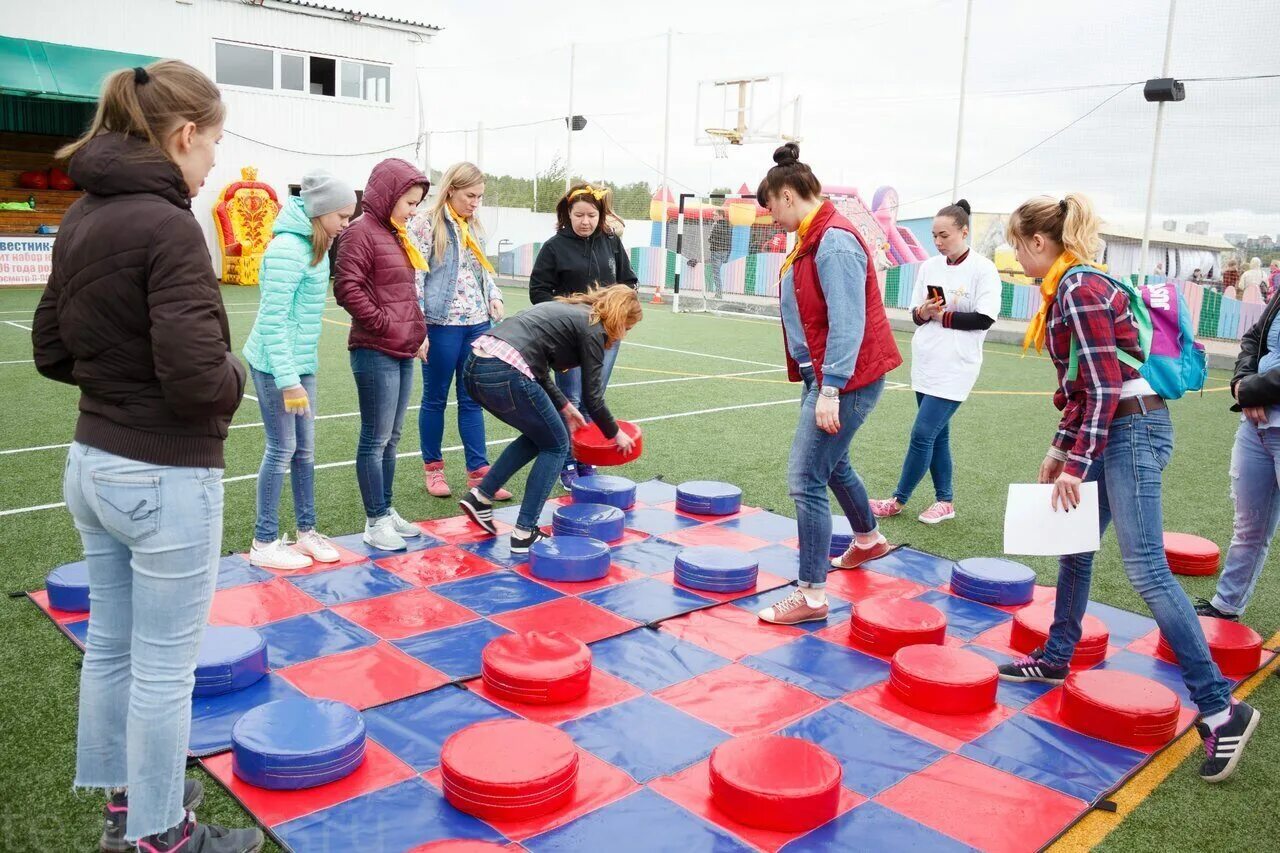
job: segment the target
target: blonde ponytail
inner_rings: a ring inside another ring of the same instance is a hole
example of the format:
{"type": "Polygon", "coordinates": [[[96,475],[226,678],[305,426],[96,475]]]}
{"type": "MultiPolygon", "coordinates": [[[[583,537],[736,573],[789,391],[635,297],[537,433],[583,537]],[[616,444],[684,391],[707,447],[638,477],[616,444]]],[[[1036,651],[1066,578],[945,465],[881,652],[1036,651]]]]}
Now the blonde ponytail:
{"type": "Polygon", "coordinates": [[[1071,193],[1060,201],[1047,196],[1038,196],[1023,203],[1010,216],[1005,234],[1010,243],[1025,242],[1036,234],[1041,234],[1057,243],[1083,261],[1092,263],[1099,253],[1101,221],[1090,199],[1083,194],[1071,193]]]}

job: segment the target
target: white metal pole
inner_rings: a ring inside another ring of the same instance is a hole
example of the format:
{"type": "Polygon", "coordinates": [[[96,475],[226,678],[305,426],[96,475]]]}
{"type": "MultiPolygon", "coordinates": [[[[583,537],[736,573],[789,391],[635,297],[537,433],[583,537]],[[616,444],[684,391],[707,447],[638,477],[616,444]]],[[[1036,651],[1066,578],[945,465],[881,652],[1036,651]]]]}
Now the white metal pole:
{"type": "Polygon", "coordinates": [[[533,206],[532,210],[537,212],[538,204],[538,168],[538,143],[536,127],[533,142],[533,206]]]}
{"type": "Polygon", "coordinates": [[[572,180],[572,168],[574,101],[574,70],[576,55],[576,44],[570,43],[568,102],[568,108],[566,154],[566,161],[565,166],[566,170],[565,189],[566,195],[571,186],[572,180]]]}
{"type": "Polygon", "coordinates": [[[966,0],[965,20],[962,53],[962,58],[955,152],[951,198],[952,204],[958,198],[959,190],[959,181],[963,135],[968,62],[971,24],[972,0],[966,0]]]}
{"type": "MultiPolygon", "coordinates": [[[[665,92],[663,133],[663,152],[661,164],[661,174],[659,183],[658,192],[663,193],[668,182],[669,174],[671,96],[673,45],[673,30],[669,28],[667,34],[665,92]]],[[[664,221],[662,231],[664,248],[667,242],[667,231],[664,221]]]]}
{"type": "Polygon", "coordinates": [[[483,121],[478,121],[476,133],[477,139],[475,164],[483,173],[484,147],[484,125],[483,121]]]}
{"type": "MultiPolygon", "coordinates": [[[[1158,155],[1162,132],[1163,118],[1165,102],[1158,102],[1153,140],[1151,165],[1150,170],[1140,256],[1139,285],[1145,284],[1149,272],[1148,268],[1151,221],[1152,221],[1154,196],[1156,185],[1158,155]]],[[[1162,69],[1162,77],[1169,77],[1170,71],[1171,50],[1174,28],[1176,0],[1170,0],[1164,55],[1162,69]]]]}

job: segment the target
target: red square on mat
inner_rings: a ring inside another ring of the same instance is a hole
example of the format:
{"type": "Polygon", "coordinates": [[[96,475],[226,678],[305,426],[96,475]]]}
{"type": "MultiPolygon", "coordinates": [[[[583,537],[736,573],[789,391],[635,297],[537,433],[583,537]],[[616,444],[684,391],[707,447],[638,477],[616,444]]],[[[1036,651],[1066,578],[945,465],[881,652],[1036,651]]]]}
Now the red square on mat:
{"type": "Polygon", "coordinates": [[[677,582],[673,572],[668,572],[654,576],[654,578],[692,592],[702,597],[721,602],[727,602],[769,591],[788,585],[791,582],[786,579],[760,570],[755,587],[744,591],[723,593],[706,591],[686,586],[677,582]]]}
{"type": "MultiPolygon", "coordinates": [[[[1012,629],[1012,619],[986,631],[973,638],[972,643],[1020,659],[1025,653],[1015,649],[1010,644],[1012,629]]],[[[1118,647],[1109,644],[1104,660],[1122,650],[1118,647]]],[[[1070,668],[1075,671],[1091,668],[1094,664],[1083,666],[1073,662],[1070,668]]]]}
{"type": "Polygon", "coordinates": [[[662,539],[684,546],[716,546],[736,549],[742,551],[750,551],[770,545],[767,541],[712,524],[705,524],[695,527],[690,527],[662,535],[662,539]]]}
{"type": "Polygon", "coordinates": [[[617,564],[611,564],[608,574],[604,577],[597,580],[580,582],[551,581],[533,576],[528,563],[522,563],[514,567],[513,571],[523,576],[567,595],[575,595],[626,582],[644,576],[642,572],[617,564]]]}
{"type": "Polygon", "coordinates": [[[910,818],[989,853],[1023,853],[1043,847],[1089,807],[1085,802],[958,755],[949,755],[930,766],[909,776],[875,798],[876,802],[910,818]]]}
{"type": "Polygon", "coordinates": [[[661,631],[696,644],[729,659],[738,660],[750,655],[759,654],[785,644],[804,634],[802,629],[792,626],[785,626],[762,622],[755,614],[733,604],[724,604],[712,608],[696,611],[664,621],[658,626],[661,631]]]}
{"type": "MultiPolygon", "coordinates": [[[[308,575],[332,570],[369,561],[369,557],[351,551],[332,541],[330,543],[339,554],[339,560],[335,562],[322,563],[318,561],[313,561],[312,565],[306,568],[297,570],[279,570],[266,567],[259,567],[279,577],[308,575]]],[[[248,552],[240,555],[247,563],[249,557],[248,552]]],[[[297,552],[296,544],[290,548],[297,552]]]]}
{"type": "MultiPolygon", "coordinates": [[[[1062,714],[1061,703],[1063,688],[1058,686],[1023,708],[1024,713],[1077,732],[1080,730],[1065,720],[1062,714]]],[[[1181,733],[1191,727],[1198,715],[1196,709],[1182,703],[1176,732],[1181,733]]],[[[1144,746],[1108,741],[1132,750],[1153,754],[1165,746],[1144,746]]],[[[1094,738],[1098,736],[1085,732],[1080,732],[1094,738]]]]}
{"type": "Polygon", "coordinates": [[[66,611],[54,608],[49,605],[47,590],[39,590],[28,594],[34,603],[52,619],[58,624],[79,621],[88,617],[88,612],[66,611]]]}
{"type": "Polygon", "coordinates": [[[1167,660],[1156,653],[1159,645],[1160,634],[1159,629],[1155,629],[1147,634],[1131,642],[1127,648],[1130,651],[1162,660],[1167,660]]]}
{"type": "Polygon", "coordinates": [[[741,506],[739,512],[727,515],[707,515],[688,512],[677,509],[677,501],[669,501],[655,506],[656,509],[661,509],[676,513],[684,517],[710,523],[714,523],[728,520],[761,511],[759,507],[741,506]]]}
{"type": "Polygon", "coordinates": [[[323,610],[323,605],[283,578],[277,578],[270,581],[240,586],[217,591],[214,595],[209,622],[214,625],[253,627],[303,614],[323,610]]]}
{"type": "Polygon", "coordinates": [[[334,655],[329,655],[281,669],[278,673],[309,696],[341,701],[361,710],[431,690],[448,682],[452,679],[384,642],[372,646],[334,655]]]}
{"type": "Polygon", "coordinates": [[[887,683],[879,683],[850,694],[843,699],[845,703],[891,726],[949,751],[954,751],[991,730],[1017,712],[998,704],[984,712],[954,715],[932,713],[920,710],[902,701],[887,683]]]}
{"type": "MultiPolygon", "coordinates": [[[[485,821],[507,838],[519,842],[568,823],[579,817],[624,797],[640,787],[624,772],[585,750],[579,749],[579,771],[573,799],[569,805],[549,815],[523,821],[485,821]]],[[[424,779],[438,788],[442,788],[439,767],[422,774],[424,779]]],[[[655,827],[654,832],[661,832],[661,827],[655,827]]]]}
{"type": "Polygon", "coordinates": [[[829,702],[805,690],[740,664],[733,664],[654,692],[655,697],[732,735],[738,736],[773,732],[825,706],[829,702]]]}
{"type": "Polygon", "coordinates": [[[499,570],[501,567],[487,561],[467,551],[449,545],[376,560],[375,564],[417,586],[428,587],[438,583],[480,575],[499,570]]]}
{"type": "MultiPolygon", "coordinates": [[[[998,605],[982,602],[986,606],[994,608],[1012,614],[1025,607],[1052,602],[1056,599],[1056,587],[1036,585],[1033,590],[1033,596],[1030,602],[1019,605],[998,605]]],[[[960,598],[966,597],[953,592],[949,584],[945,584],[937,588],[942,592],[954,595],[960,598]]]]}
{"type": "MultiPolygon", "coordinates": [[[[877,653],[853,641],[851,635],[851,623],[848,615],[843,615],[840,621],[826,628],[813,632],[814,636],[843,647],[851,648],[861,653],[887,661],[891,661],[892,655],[885,656],[877,653]]],[[[958,648],[965,646],[964,640],[947,634],[942,645],[958,648]]]]}
{"type": "Polygon", "coordinates": [[[598,668],[593,668],[587,692],[577,699],[569,702],[549,705],[535,705],[513,702],[501,697],[489,689],[482,679],[475,679],[465,684],[466,688],[496,704],[509,710],[531,721],[552,725],[557,725],[643,695],[642,690],[598,668]]]}
{"type": "Polygon", "coordinates": [[[564,596],[534,606],[489,617],[490,621],[518,633],[558,631],[588,644],[592,642],[623,633],[637,627],[637,623],[576,597],[564,596]]]}
{"type": "Polygon", "coordinates": [[[900,598],[912,598],[928,590],[928,588],[912,581],[895,577],[864,568],[846,570],[832,570],[827,575],[827,588],[828,592],[851,602],[856,602],[878,595],[888,595],[900,598]]]}
{"type": "Polygon", "coordinates": [[[465,607],[425,589],[412,589],[379,597],[332,607],[332,611],[387,640],[401,639],[439,628],[447,627],[480,618],[475,613],[465,607]]]}
{"type": "MultiPolygon", "coordinates": [[[[462,544],[480,541],[492,536],[465,516],[459,515],[454,517],[417,522],[418,526],[432,537],[451,544],[462,544]]],[[[510,533],[511,525],[504,522],[495,520],[499,535],[504,535],[510,533]]]]}
{"type": "MultiPolygon", "coordinates": [[[[710,787],[709,760],[704,760],[672,776],[658,778],[648,783],[651,789],[706,820],[719,826],[746,842],[768,853],[774,853],[792,840],[806,834],[809,830],[793,832],[783,832],[746,826],[732,819],[714,804],[710,787]]],[[[846,812],[865,801],[865,797],[842,787],[837,816],[846,812]]]]}
{"type": "Polygon", "coordinates": [[[228,751],[201,760],[205,769],[223,784],[242,805],[263,825],[272,827],[372,792],[413,777],[415,771],[370,738],[367,742],[364,761],[352,774],[342,779],[316,787],[290,791],[262,789],[240,780],[232,771],[232,753],[228,751]]]}

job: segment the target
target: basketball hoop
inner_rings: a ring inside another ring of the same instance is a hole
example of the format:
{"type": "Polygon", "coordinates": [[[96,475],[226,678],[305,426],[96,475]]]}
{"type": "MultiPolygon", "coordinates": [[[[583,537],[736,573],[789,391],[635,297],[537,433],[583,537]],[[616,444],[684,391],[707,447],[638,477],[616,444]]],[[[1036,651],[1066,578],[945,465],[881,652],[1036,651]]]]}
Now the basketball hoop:
{"type": "Polygon", "coordinates": [[[742,136],[739,131],[727,128],[707,128],[705,132],[711,143],[716,159],[727,159],[729,155],[728,151],[729,145],[742,145],[742,136]]]}

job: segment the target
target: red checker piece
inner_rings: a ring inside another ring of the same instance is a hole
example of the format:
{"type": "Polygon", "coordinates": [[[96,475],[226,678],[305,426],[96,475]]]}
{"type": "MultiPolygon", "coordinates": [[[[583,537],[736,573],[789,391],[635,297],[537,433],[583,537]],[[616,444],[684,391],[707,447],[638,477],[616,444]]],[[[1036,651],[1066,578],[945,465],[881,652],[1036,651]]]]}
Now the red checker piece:
{"type": "Polygon", "coordinates": [[[590,684],[592,657],[590,649],[579,640],[556,631],[507,634],[496,638],[487,644],[482,653],[482,676],[486,687],[508,701],[545,705],[569,702],[585,694],[590,684]]]}
{"type": "Polygon", "coordinates": [[[754,827],[783,832],[808,831],[836,817],[839,808],[842,774],[841,765],[830,753],[813,743],[797,738],[769,734],[729,740],[712,750],[709,765],[711,793],[716,806],[737,822],[754,827]]]}
{"type": "Polygon", "coordinates": [[[893,597],[880,596],[867,599],[854,605],[851,616],[850,637],[858,645],[876,654],[888,657],[905,647],[918,644],[940,645],[945,641],[947,622],[946,616],[937,608],[924,602],[893,597]]]}
{"type": "Polygon", "coordinates": [[[504,719],[473,724],[448,737],[441,750],[441,779],[446,799],[459,810],[485,820],[506,821],[526,820],[556,812],[566,807],[573,799],[579,768],[579,755],[570,737],[552,726],[518,719],[504,719]]]}
{"type": "Polygon", "coordinates": [[[893,654],[889,685],[891,690],[906,703],[920,710],[939,714],[960,715],[987,711],[995,705],[999,678],[996,664],[983,656],[961,648],[927,644],[907,646],[893,654]]]}
{"type": "Polygon", "coordinates": [[[1165,532],[1163,539],[1166,556],[1171,570],[1176,574],[1193,576],[1212,575],[1218,570],[1220,559],[1220,548],[1213,542],[1205,538],[1189,534],[1170,532],[1165,532]]]}
{"type": "MultiPolygon", "coordinates": [[[[1028,654],[1043,646],[1047,641],[1053,618],[1053,602],[1042,605],[1033,605],[1015,612],[1010,637],[1010,644],[1013,649],[1028,654]]],[[[1092,666],[1105,660],[1109,644],[1109,632],[1105,624],[1095,616],[1085,614],[1082,625],[1082,634],[1071,661],[1071,665],[1082,667],[1092,666]]]]}
{"type": "Polygon", "coordinates": [[[598,425],[592,423],[575,430],[571,438],[574,459],[584,464],[599,466],[615,466],[625,464],[639,458],[643,449],[643,440],[639,426],[629,422],[617,421],[618,429],[634,440],[634,446],[630,453],[624,454],[617,446],[613,439],[605,438],[598,425]]]}
{"type": "Polygon", "coordinates": [[[1172,739],[1177,731],[1181,707],[1177,696],[1168,688],[1148,678],[1117,670],[1088,670],[1071,674],[1065,682],[1061,702],[1062,720],[1080,732],[1115,743],[1143,748],[1160,747],[1172,739]]]}
{"type": "MultiPolygon", "coordinates": [[[[1201,616],[1199,620],[1209,646],[1212,657],[1224,674],[1231,676],[1250,675],[1260,667],[1262,654],[1262,637],[1246,624],[1211,617],[1201,616]]],[[[1177,663],[1177,656],[1161,634],[1157,646],[1157,655],[1170,662],[1177,663]]]]}

